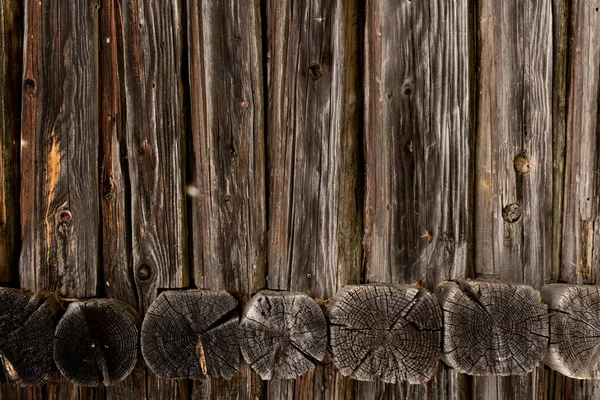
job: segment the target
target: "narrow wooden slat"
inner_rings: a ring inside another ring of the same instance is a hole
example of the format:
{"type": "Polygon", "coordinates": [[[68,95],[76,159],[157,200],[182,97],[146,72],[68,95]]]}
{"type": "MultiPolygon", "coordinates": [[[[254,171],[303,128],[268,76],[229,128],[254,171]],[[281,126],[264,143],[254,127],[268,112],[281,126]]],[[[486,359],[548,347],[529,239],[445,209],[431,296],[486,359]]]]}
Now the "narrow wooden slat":
{"type": "MultiPolygon", "coordinates": [[[[365,281],[370,282],[410,283],[421,280],[431,290],[443,279],[470,276],[471,233],[473,201],[472,194],[473,139],[474,103],[472,29],[472,2],[464,0],[451,2],[434,0],[424,1],[368,0],[366,5],[365,52],[365,138],[366,178],[364,244],[365,281]]],[[[442,394],[448,398],[456,398],[468,391],[468,379],[441,364],[437,374],[427,385],[411,386],[405,384],[359,383],[359,398],[379,398],[383,396],[394,398],[421,398],[442,394]]]]}
{"type": "MultiPolygon", "coordinates": [[[[357,81],[359,72],[358,45],[358,2],[341,0],[308,1],[266,1],[267,48],[268,118],[267,148],[268,156],[268,227],[268,288],[303,292],[318,298],[330,298],[346,283],[359,283],[361,271],[361,209],[362,197],[359,191],[361,169],[359,165],[358,108],[359,102],[357,81]]],[[[324,365],[294,381],[269,381],[268,387],[269,398],[334,398],[344,393],[355,393],[355,383],[337,373],[331,365],[324,365]]]]}
{"type": "Polygon", "coordinates": [[[20,137],[21,83],[21,71],[23,55],[23,2],[14,0],[7,0],[0,3],[0,54],[4,55],[0,59],[0,282],[11,282],[16,275],[15,269],[18,258],[19,232],[18,203],[18,168],[20,137]]]}
{"type": "MultiPolygon", "coordinates": [[[[251,295],[265,286],[266,231],[264,123],[264,106],[261,29],[259,1],[201,1],[187,0],[188,55],[191,113],[191,139],[188,143],[189,161],[191,175],[188,188],[191,223],[191,250],[195,283],[198,287],[227,290],[236,296],[242,306],[249,300],[251,295]]],[[[248,365],[243,364],[231,379],[212,379],[206,384],[196,381],[192,397],[215,398],[254,398],[262,395],[262,383],[259,376],[251,372],[248,365]]]]}
{"type": "MultiPolygon", "coordinates": [[[[138,312],[143,316],[160,288],[180,288],[188,285],[187,240],[184,188],[185,166],[185,128],[183,75],[184,34],[182,0],[156,1],[117,1],[115,10],[118,14],[116,27],[119,43],[116,49],[122,49],[123,73],[118,82],[123,88],[120,99],[124,113],[122,117],[125,140],[126,165],[120,164],[130,190],[126,192],[126,204],[131,214],[131,257],[129,274],[133,274],[133,284],[136,292],[138,312]]],[[[119,393],[145,393],[150,398],[187,398],[187,380],[173,381],[160,380],[147,370],[144,383],[132,378],[132,386],[121,387],[119,393]]],[[[118,284],[128,292],[130,281],[120,265],[113,272],[120,275],[118,284]]],[[[116,132],[110,132],[113,147],[116,132]]],[[[123,246],[124,242],[116,242],[115,246],[123,246]]],[[[110,292],[116,296],[121,296],[120,292],[110,292]]],[[[118,208],[124,206],[117,201],[118,208]]]]}
{"type": "MultiPolygon", "coordinates": [[[[519,1],[498,2],[485,0],[478,6],[478,104],[475,178],[476,182],[475,263],[477,277],[498,277],[509,282],[530,284],[539,287],[552,275],[553,164],[552,87],[553,83],[552,6],[551,2],[535,1],[527,4],[519,1]]],[[[520,394],[537,397],[539,380],[543,378],[543,367],[538,367],[532,373],[521,376],[473,379],[473,393],[494,398],[512,397],[520,394]]]]}
{"type": "Polygon", "coordinates": [[[96,292],[99,242],[98,147],[99,140],[98,67],[98,26],[97,3],[82,0],[69,2],[49,2],[27,1],[26,6],[24,79],[23,83],[22,166],[21,216],[23,244],[19,267],[21,286],[31,290],[43,288],[58,291],[64,295],[79,297],[93,296],[96,292]]]}

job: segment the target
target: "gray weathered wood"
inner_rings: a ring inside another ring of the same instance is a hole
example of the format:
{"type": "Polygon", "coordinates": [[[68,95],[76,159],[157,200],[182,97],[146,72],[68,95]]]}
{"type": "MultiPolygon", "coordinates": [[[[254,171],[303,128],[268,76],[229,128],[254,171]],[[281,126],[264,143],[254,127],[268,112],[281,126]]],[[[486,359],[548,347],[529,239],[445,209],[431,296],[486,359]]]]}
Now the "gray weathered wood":
{"type": "MultiPolygon", "coordinates": [[[[268,125],[267,140],[268,166],[268,227],[268,288],[303,292],[318,298],[331,298],[344,284],[361,282],[361,252],[362,206],[359,125],[359,109],[361,102],[358,85],[361,56],[358,51],[361,22],[361,11],[356,0],[279,1],[267,0],[265,8],[268,103],[267,109],[268,125]]],[[[312,398],[336,398],[355,391],[356,383],[338,374],[330,363],[317,368],[295,381],[270,380],[268,384],[268,396],[275,399],[290,396],[312,398]]]]}
{"type": "Polygon", "coordinates": [[[38,385],[48,380],[53,369],[52,352],[53,335],[58,320],[63,312],[61,302],[54,293],[42,292],[33,293],[21,290],[8,288],[0,288],[0,361],[4,378],[9,382],[19,385],[38,385]]]}
{"type": "Polygon", "coordinates": [[[16,275],[16,265],[18,258],[19,230],[18,205],[19,159],[21,96],[21,80],[23,53],[23,2],[15,0],[4,0],[0,5],[0,62],[0,282],[11,282],[16,275]]]}
{"type": "MultiPolygon", "coordinates": [[[[186,0],[190,115],[190,140],[188,144],[190,228],[190,251],[195,285],[204,288],[227,290],[233,293],[244,305],[254,293],[265,287],[266,249],[266,229],[264,115],[265,99],[263,75],[263,57],[260,10],[260,0],[240,1],[186,0]]],[[[206,385],[197,384],[206,397],[214,396],[247,398],[262,397],[262,381],[247,365],[243,365],[231,380],[213,379],[206,385]]]]}
{"type": "Polygon", "coordinates": [[[22,249],[19,268],[21,286],[30,290],[45,289],[57,290],[63,295],[83,297],[96,295],[99,242],[98,148],[99,142],[98,47],[98,11],[90,1],[48,2],[29,0],[24,4],[26,9],[21,154],[21,201],[22,249]]]}
{"type": "Polygon", "coordinates": [[[551,314],[550,325],[550,347],[544,362],[552,368],[567,376],[582,379],[600,379],[600,361],[598,357],[598,350],[600,346],[600,286],[581,286],[561,284],[545,285],[541,290],[542,297],[548,305],[551,314]]]}
{"type": "Polygon", "coordinates": [[[393,383],[404,381],[414,384],[428,382],[436,372],[439,362],[442,331],[442,312],[435,297],[425,289],[408,285],[350,285],[345,287],[336,294],[329,305],[330,331],[330,341],[334,364],[345,375],[363,381],[380,381],[393,383]]]}
{"type": "Polygon", "coordinates": [[[236,308],[237,302],[232,295],[224,291],[200,290],[164,291],[151,305],[142,324],[141,339],[141,350],[147,365],[159,377],[165,379],[185,378],[196,379],[216,378],[220,377],[227,378],[231,377],[239,367],[238,318],[230,313],[236,308]]]}
{"type": "Polygon", "coordinates": [[[58,324],[54,336],[54,359],[59,370],[67,379],[79,386],[98,386],[102,384],[107,386],[122,380],[132,372],[136,364],[138,353],[138,339],[141,320],[136,311],[127,303],[114,299],[95,299],[70,303],[64,315],[58,324]]]}
{"type": "Polygon", "coordinates": [[[247,363],[265,380],[276,379],[294,379],[304,374],[315,367],[315,362],[321,362],[326,355],[327,335],[327,323],[322,311],[313,299],[302,293],[292,292],[280,292],[265,290],[254,296],[250,302],[246,305],[240,325],[240,343],[242,355],[247,363]]]}
{"type": "Polygon", "coordinates": [[[540,293],[531,287],[523,285],[513,285],[505,283],[459,280],[455,282],[445,282],[436,291],[444,316],[444,334],[442,359],[445,363],[461,372],[473,375],[509,375],[529,372],[546,356],[549,340],[549,318],[546,305],[542,303],[540,293]]]}

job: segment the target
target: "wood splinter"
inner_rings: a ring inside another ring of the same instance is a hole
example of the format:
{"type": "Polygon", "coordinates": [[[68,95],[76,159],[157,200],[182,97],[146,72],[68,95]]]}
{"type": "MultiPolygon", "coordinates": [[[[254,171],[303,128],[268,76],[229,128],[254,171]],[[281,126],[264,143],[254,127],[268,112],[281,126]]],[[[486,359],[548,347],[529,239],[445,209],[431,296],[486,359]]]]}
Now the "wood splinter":
{"type": "Polygon", "coordinates": [[[439,363],[442,325],[442,312],[435,297],[425,289],[410,285],[384,285],[370,284],[346,286],[334,296],[329,307],[331,346],[334,364],[345,376],[364,381],[372,381],[379,380],[391,383],[406,381],[413,384],[426,382],[433,376],[439,363]]]}
{"type": "Polygon", "coordinates": [[[541,293],[550,310],[550,342],[549,349],[544,362],[553,369],[569,377],[580,379],[600,379],[600,286],[557,284],[543,286],[541,293]]]}
{"type": "Polygon", "coordinates": [[[277,379],[295,379],[315,367],[317,362],[322,361],[326,353],[327,335],[327,323],[323,313],[315,301],[304,293],[284,292],[264,290],[254,296],[245,307],[240,329],[241,337],[241,350],[245,360],[264,380],[277,379]]]}
{"type": "Polygon", "coordinates": [[[206,290],[164,291],[150,306],[142,325],[141,346],[143,356],[149,368],[159,377],[165,379],[175,379],[179,378],[200,379],[223,377],[230,378],[239,367],[239,347],[238,332],[239,322],[236,312],[237,300],[225,291],[206,290]]]}
{"type": "Polygon", "coordinates": [[[444,322],[443,361],[460,372],[472,375],[502,375],[521,374],[531,371],[545,356],[549,340],[549,328],[547,306],[542,303],[540,293],[530,286],[477,281],[459,280],[455,282],[445,282],[438,288],[437,295],[443,310],[444,322]]]}
{"type": "Polygon", "coordinates": [[[60,300],[55,293],[41,291],[34,294],[28,291],[8,288],[0,288],[0,356],[3,368],[4,376],[8,382],[17,384],[21,386],[30,385],[37,385],[48,379],[53,369],[52,346],[55,327],[63,311],[60,300]]]}
{"type": "Polygon", "coordinates": [[[135,366],[138,354],[138,335],[141,322],[139,315],[131,306],[124,302],[114,299],[94,299],[83,301],[77,301],[69,305],[55,332],[54,347],[54,359],[59,370],[66,378],[75,384],[82,386],[88,386],[111,385],[125,378],[131,373],[135,366]]]}

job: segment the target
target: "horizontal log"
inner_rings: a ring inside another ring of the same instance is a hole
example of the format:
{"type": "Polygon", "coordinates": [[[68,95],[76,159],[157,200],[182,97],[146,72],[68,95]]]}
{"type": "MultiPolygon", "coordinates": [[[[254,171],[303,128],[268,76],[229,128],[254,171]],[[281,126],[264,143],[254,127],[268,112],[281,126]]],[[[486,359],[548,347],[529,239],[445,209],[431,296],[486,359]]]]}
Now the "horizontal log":
{"type": "Polygon", "coordinates": [[[294,379],[313,369],[318,361],[322,361],[326,354],[327,336],[327,323],[321,309],[313,299],[303,293],[283,292],[265,290],[255,295],[245,308],[240,329],[241,350],[245,360],[265,380],[274,379],[294,379]]]}
{"type": "Polygon", "coordinates": [[[61,303],[57,296],[53,293],[41,291],[34,294],[27,291],[8,288],[0,288],[0,356],[2,363],[4,378],[8,381],[22,386],[39,384],[48,379],[53,369],[52,352],[53,337],[56,325],[63,311],[61,303]]]}
{"type": "Polygon", "coordinates": [[[542,303],[540,293],[530,286],[463,280],[455,282],[445,282],[437,290],[437,295],[443,310],[444,322],[443,361],[460,372],[472,375],[508,375],[521,374],[531,371],[544,357],[548,348],[549,334],[547,306],[542,303]]]}
{"type": "Polygon", "coordinates": [[[329,307],[331,348],[334,363],[343,375],[364,381],[372,381],[379,380],[392,383],[400,381],[407,381],[414,384],[426,382],[433,376],[439,363],[442,326],[442,313],[434,296],[423,288],[407,285],[351,285],[345,287],[335,295],[329,307]]]}
{"type": "Polygon", "coordinates": [[[550,313],[550,341],[549,350],[544,360],[547,365],[566,376],[579,379],[600,379],[600,358],[598,357],[600,349],[600,287],[593,286],[560,284],[546,285],[540,290],[544,300],[548,305],[550,313]]]}
{"type": "Polygon", "coordinates": [[[140,318],[136,311],[127,303],[114,299],[93,299],[91,300],[74,302],[69,305],[63,317],[56,328],[54,344],[54,359],[59,370],[65,377],[76,385],[87,386],[111,385],[127,377],[133,370],[137,361],[139,328],[141,324],[140,318]]]}
{"type": "Polygon", "coordinates": [[[142,325],[141,340],[141,350],[148,367],[159,377],[165,379],[187,378],[192,379],[199,379],[223,377],[230,378],[239,367],[238,317],[235,313],[237,302],[233,296],[225,291],[206,290],[164,291],[149,307],[142,325]]]}

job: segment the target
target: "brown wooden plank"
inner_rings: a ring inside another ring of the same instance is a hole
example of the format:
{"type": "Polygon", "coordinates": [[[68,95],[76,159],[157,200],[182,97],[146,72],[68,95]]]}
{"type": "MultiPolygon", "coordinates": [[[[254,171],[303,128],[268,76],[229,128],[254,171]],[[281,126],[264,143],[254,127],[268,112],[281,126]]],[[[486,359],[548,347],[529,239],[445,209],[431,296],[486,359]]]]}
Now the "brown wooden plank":
{"type": "MultiPolygon", "coordinates": [[[[191,221],[191,256],[194,268],[194,280],[197,287],[227,290],[236,296],[242,307],[252,295],[265,286],[266,230],[264,123],[264,106],[261,27],[259,1],[198,1],[188,0],[187,4],[191,129],[189,153],[190,177],[188,190],[191,221]]],[[[263,384],[258,375],[251,372],[248,365],[242,364],[239,371],[229,380],[213,379],[207,384],[196,382],[192,397],[213,398],[254,398],[261,395],[263,384]]]]}
{"type": "Polygon", "coordinates": [[[21,80],[23,52],[23,2],[14,0],[7,0],[0,3],[0,54],[4,55],[0,59],[0,282],[10,283],[16,276],[16,264],[18,259],[19,237],[18,190],[21,104],[21,80]]]}
{"type": "Polygon", "coordinates": [[[21,286],[31,290],[43,288],[58,291],[62,294],[75,297],[93,296],[96,292],[99,242],[98,149],[99,137],[98,70],[98,28],[97,3],[88,1],[54,2],[26,1],[26,10],[23,95],[21,216],[23,244],[19,267],[21,286]]]}
{"type": "MultiPolygon", "coordinates": [[[[472,148],[474,52],[472,48],[472,3],[468,1],[383,1],[367,1],[365,40],[365,143],[366,172],[365,237],[365,281],[407,283],[421,281],[431,290],[443,279],[470,276],[472,207],[472,148]]],[[[359,398],[419,398],[441,395],[447,398],[457,398],[468,391],[468,379],[440,364],[439,372],[428,385],[410,386],[405,384],[359,383],[359,398]]]]}
{"type": "MultiPolygon", "coordinates": [[[[361,270],[361,208],[359,152],[358,76],[359,72],[358,47],[358,1],[276,1],[266,2],[268,89],[268,131],[267,135],[269,204],[268,221],[268,288],[300,291],[319,298],[329,298],[346,283],[359,283],[361,270]]],[[[269,398],[332,398],[348,393],[355,393],[355,383],[337,374],[331,365],[324,365],[294,381],[269,381],[268,388],[269,398]]]]}
{"type": "MultiPolygon", "coordinates": [[[[475,263],[477,276],[498,278],[513,283],[526,283],[539,287],[552,276],[553,191],[553,117],[553,62],[553,12],[551,3],[538,1],[527,3],[516,1],[495,2],[487,0],[480,3],[478,9],[478,104],[475,178],[476,182],[475,263]],[[517,222],[504,208],[511,204],[518,204],[521,215],[517,222]]],[[[544,378],[543,366],[524,376],[473,378],[473,394],[489,398],[518,398],[522,396],[538,397],[538,383],[544,378]]]]}

